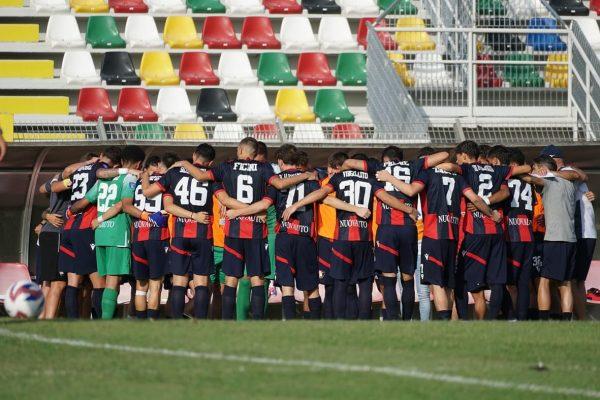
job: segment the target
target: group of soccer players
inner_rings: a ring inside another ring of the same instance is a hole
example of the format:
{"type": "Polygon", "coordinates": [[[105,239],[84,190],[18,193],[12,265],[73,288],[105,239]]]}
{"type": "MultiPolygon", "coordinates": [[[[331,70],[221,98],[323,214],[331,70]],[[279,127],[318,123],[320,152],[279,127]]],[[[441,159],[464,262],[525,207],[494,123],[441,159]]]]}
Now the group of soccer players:
{"type": "Polygon", "coordinates": [[[162,288],[169,288],[167,315],[178,319],[189,313],[199,319],[219,316],[223,319],[265,318],[271,279],[282,294],[282,318],[288,320],[297,317],[296,290],[304,293],[303,313],[310,319],[372,319],[373,287],[384,295],[381,311],[383,320],[412,320],[416,285],[431,290],[437,319],[468,318],[469,293],[474,301],[474,319],[549,319],[553,296],[563,319],[572,319],[574,304],[577,318],[585,319],[585,280],[593,255],[596,235],[591,193],[585,184],[587,177],[580,169],[565,166],[560,149],[549,145],[530,166],[520,150],[499,145],[487,149],[471,141],[461,142],[452,153],[422,147],[416,160],[404,160],[402,150],[392,145],[384,149],[379,160],[338,151],[330,155],[326,169],[312,168],[308,155],[291,144],[284,144],[275,153],[276,164],[268,163],[266,145],[250,137],[239,142],[236,158],[214,166],[215,149],[207,143],[200,144],[186,161],[172,153],[148,157],[139,146],[109,147],[97,157],[88,153],[80,163],[71,165],[39,190],[51,194],[51,207],[43,216],[54,233],[40,232],[39,279],[43,281],[48,300],[42,318],[55,316],[64,286],[65,311],[69,318],[90,317],[80,310],[87,297],[91,298],[91,316],[108,320],[114,317],[120,283],[130,281],[136,317],[158,319],[162,288]]]}

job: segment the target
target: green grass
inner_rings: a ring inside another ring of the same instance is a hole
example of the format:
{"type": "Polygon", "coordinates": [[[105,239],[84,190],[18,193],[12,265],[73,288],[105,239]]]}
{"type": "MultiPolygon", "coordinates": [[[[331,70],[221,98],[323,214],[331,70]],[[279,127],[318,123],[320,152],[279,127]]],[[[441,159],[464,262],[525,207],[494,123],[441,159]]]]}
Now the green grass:
{"type": "MultiPolygon", "coordinates": [[[[88,342],[293,360],[297,359],[418,370],[424,372],[543,386],[551,388],[562,387],[600,391],[599,349],[600,323],[449,323],[309,322],[249,322],[241,323],[174,321],[143,322],[122,320],[107,322],[20,322],[0,319],[0,329],[37,334],[46,337],[84,340],[88,342]],[[541,372],[534,368],[541,361],[547,369],[541,372]]],[[[73,347],[8,337],[0,335],[0,399],[156,399],[303,399],[501,399],[560,398],[566,396],[522,391],[511,388],[494,388],[386,375],[369,372],[344,372],[300,366],[286,366],[137,353],[124,353],[116,350],[73,347]]]]}

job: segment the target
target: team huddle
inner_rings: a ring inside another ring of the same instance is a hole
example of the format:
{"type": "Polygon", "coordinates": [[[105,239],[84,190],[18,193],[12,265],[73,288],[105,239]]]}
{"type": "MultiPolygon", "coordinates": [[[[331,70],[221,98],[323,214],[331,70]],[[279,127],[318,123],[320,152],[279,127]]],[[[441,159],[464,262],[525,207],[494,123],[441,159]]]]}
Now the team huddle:
{"type": "Polygon", "coordinates": [[[282,293],[282,318],[288,320],[297,317],[295,291],[304,292],[304,317],[312,319],[373,319],[373,287],[382,293],[381,317],[385,320],[412,320],[417,288],[421,319],[428,319],[431,294],[437,319],[468,319],[469,293],[474,303],[474,319],[548,319],[553,305],[563,319],[585,318],[585,281],[593,255],[596,235],[593,207],[594,194],[587,189],[585,172],[564,164],[559,148],[549,146],[529,165],[520,149],[497,146],[485,148],[471,141],[461,142],[452,153],[422,147],[416,160],[404,160],[402,149],[391,145],[383,150],[380,159],[337,151],[329,156],[327,168],[312,168],[308,155],[291,144],[284,144],[275,153],[276,164],[269,164],[265,144],[247,137],[238,144],[236,159],[214,165],[215,149],[207,143],[198,145],[190,160],[181,160],[174,153],[148,157],[139,146],[108,147],[99,156],[88,154],[39,189],[51,195],[39,236],[38,279],[43,282],[47,300],[42,319],[55,317],[64,288],[65,311],[68,318],[90,317],[81,310],[88,296],[93,318],[113,319],[120,285],[129,280],[137,318],[158,318],[162,288],[169,289],[168,316],[176,319],[190,313],[197,319],[219,316],[223,319],[265,319],[271,281],[282,293]]]}

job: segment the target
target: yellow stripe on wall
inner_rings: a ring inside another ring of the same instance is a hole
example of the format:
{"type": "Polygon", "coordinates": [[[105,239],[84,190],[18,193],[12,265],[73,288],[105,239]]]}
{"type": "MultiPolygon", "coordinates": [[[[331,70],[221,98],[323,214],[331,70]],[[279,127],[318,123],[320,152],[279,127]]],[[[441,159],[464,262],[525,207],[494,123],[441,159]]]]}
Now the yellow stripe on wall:
{"type": "Polygon", "coordinates": [[[54,76],[54,62],[51,60],[0,60],[0,78],[45,78],[52,79],[54,76]]]}
{"type": "Polygon", "coordinates": [[[0,24],[0,42],[39,42],[39,24],[0,24]]]}
{"type": "Polygon", "coordinates": [[[65,96],[0,96],[0,113],[25,114],[44,114],[65,115],[69,115],[69,98],[65,96]]]}

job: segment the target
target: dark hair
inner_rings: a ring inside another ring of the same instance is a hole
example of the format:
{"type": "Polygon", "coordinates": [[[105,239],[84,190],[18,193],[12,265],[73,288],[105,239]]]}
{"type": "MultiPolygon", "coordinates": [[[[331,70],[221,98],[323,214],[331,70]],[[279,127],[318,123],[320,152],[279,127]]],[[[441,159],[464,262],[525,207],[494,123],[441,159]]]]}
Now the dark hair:
{"type": "Polygon", "coordinates": [[[381,155],[381,160],[383,163],[384,159],[385,158],[387,158],[391,161],[402,161],[403,159],[403,152],[399,147],[395,146],[389,146],[385,148],[384,148],[381,155]]]}
{"type": "Polygon", "coordinates": [[[145,169],[149,168],[151,166],[158,166],[161,160],[159,156],[149,156],[146,160],[144,166],[145,169]]]}
{"type": "Polygon", "coordinates": [[[524,165],[526,160],[524,153],[522,152],[520,148],[510,148],[509,151],[508,162],[510,163],[514,163],[518,165],[524,165]]]}
{"type": "Polygon", "coordinates": [[[336,169],[341,167],[345,160],[349,158],[347,153],[343,152],[335,152],[328,157],[328,166],[336,169]]]}
{"type": "Polygon", "coordinates": [[[169,168],[176,162],[180,160],[180,158],[176,153],[168,152],[164,153],[161,159],[161,162],[168,168],[169,168]]]}
{"type": "Polygon", "coordinates": [[[480,149],[476,142],[470,140],[466,140],[458,144],[455,149],[455,153],[458,154],[465,154],[472,158],[478,158],[480,154],[480,149]]]}
{"type": "Polygon", "coordinates": [[[297,149],[295,145],[289,144],[284,144],[277,149],[276,155],[276,159],[281,161],[285,164],[290,165],[294,165],[296,162],[295,156],[296,158],[297,149]]]}
{"type": "Polygon", "coordinates": [[[553,158],[549,156],[545,155],[542,155],[534,159],[534,164],[543,165],[551,171],[556,171],[557,169],[557,165],[553,158]]]}
{"type": "Polygon", "coordinates": [[[268,150],[267,146],[264,142],[260,141],[257,141],[257,147],[256,156],[260,155],[264,155],[265,158],[268,158],[268,150]]]}
{"type": "Polygon", "coordinates": [[[370,158],[364,153],[357,153],[353,155],[352,158],[353,159],[365,161],[366,161],[370,158]]]}
{"type": "Polygon", "coordinates": [[[482,157],[486,158],[488,153],[491,148],[491,146],[486,144],[482,144],[480,145],[479,146],[479,157],[482,157]]]}
{"type": "Polygon", "coordinates": [[[252,158],[256,157],[258,153],[258,141],[255,139],[251,137],[246,137],[240,141],[239,146],[246,147],[252,158]]]}
{"type": "Polygon", "coordinates": [[[295,163],[298,167],[302,167],[304,168],[308,166],[309,160],[309,154],[304,151],[297,151],[295,154],[295,159],[296,157],[295,163]]]}
{"type": "Polygon", "coordinates": [[[122,155],[121,149],[116,146],[109,146],[103,150],[102,155],[110,160],[113,164],[117,164],[121,163],[121,159],[122,155]]]}
{"type": "Polygon", "coordinates": [[[198,145],[194,153],[198,158],[205,162],[209,162],[213,161],[216,155],[215,149],[211,145],[206,143],[201,143],[203,144],[198,145]]]}
{"type": "Polygon", "coordinates": [[[143,149],[139,146],[135,145],[128,145],[123,148],[121,155],[122,161],[123,163],[127,162],[130,163],[143,162],[145,158],[145,153],[143,149]]]}
{"type": "Polygon", "coordinates": [[[510,156],[510,152],[508,148],[502,145],[495,145],[489,149],[486,155],[486,159],[496,158],[499,160],[502,165],[507,165],[509,162],[510,156]]]}
{"type": "Polygon", "coordinates": [[[435,153],[435,149],[429,146],[425,146],[418,150],[417,154],[417,158],[419,158],[430,155],[435,153]]]}
{"type": "Polygon", "coordinates": [[[98,154],[93,152],[87,152],[81,157],[81,161],[88,161],[93,158],[97,158],[98,156],[98,154]]]}

